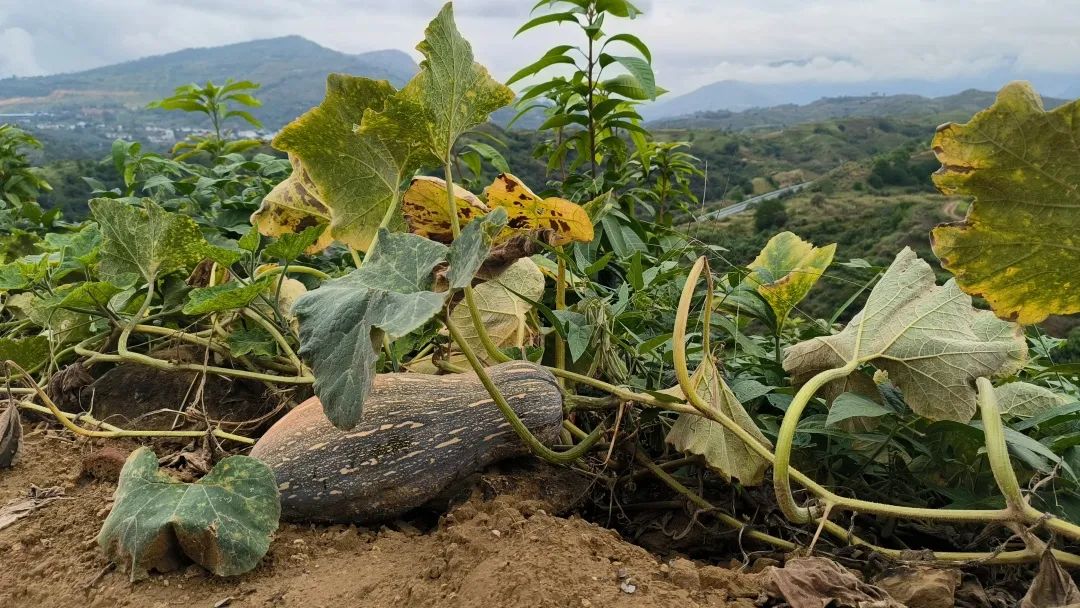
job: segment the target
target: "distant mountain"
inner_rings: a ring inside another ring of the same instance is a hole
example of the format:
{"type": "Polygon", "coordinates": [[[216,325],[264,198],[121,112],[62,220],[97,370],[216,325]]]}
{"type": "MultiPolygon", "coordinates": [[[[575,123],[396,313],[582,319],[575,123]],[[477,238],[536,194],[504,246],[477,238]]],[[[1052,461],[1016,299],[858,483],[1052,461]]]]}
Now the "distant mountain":
{"type": "MultiPolygon", "coordinates": [[[[862,118],[919,119],[928,123],[952,121],[966,121],[975,113],[993,103],[997,93],[970,89],[957,94],[933,98],[909,94],[839,97],[826,97],[803,105],[789,104],[754,108],[736,112],[724,110],[700,112],[676,117],[656,119],[648,123],[651,127],[681,129],[724,129],[738,131],[789,126],[849,118],[862,118]]],[[[1066,100],[1043,97],[1044,106],[1048,109],[1061,105],[1066,100]]]]}
{"type": "Polygon", "coordinates": [[[802,82],[762,84],[731,80],[715,82],[680,96],[661,100],[642,109],[643,116],[648,120],[677,117],[703,112],[727,111],[738,112],[750,109],[786,105],[804,105],[823,98],[910,95],[938,98],[955,94],[958,90],[971,89],[995,91],[1008,82],[1020,79],[1032,81],[1042,95],[1069,98],[1080,97],[1080,75],[1070,74],[1028,73],[1012,67],[977,77],[951,79],[940,81],[905,79],[841,83],[819,82],[802,82]]]}
{"type": "MultiPolygon", "coordinates": [[[[410,55],[396,50],[385,50],[353,55],[331,50],[297,35],[205,48],[194,48],[74,73],[0,80],[0,115],[33,112],[59,113],[67,116],[74,112],[91,118],[105,111],[121,108],[138,112],[148,101],[168,95],[176,86],[209,80],[220,83],[229,78],[252,80],[263,84],[257,95],[265,104],[253,112],[270,130],[275,130],[319,102],[324,96],[326,75],[333,71],[387,80],[400,87],[418,70],[410,55]]],[[[168,121],[163,112],[156,111],[161,121],[168,121]]]]}

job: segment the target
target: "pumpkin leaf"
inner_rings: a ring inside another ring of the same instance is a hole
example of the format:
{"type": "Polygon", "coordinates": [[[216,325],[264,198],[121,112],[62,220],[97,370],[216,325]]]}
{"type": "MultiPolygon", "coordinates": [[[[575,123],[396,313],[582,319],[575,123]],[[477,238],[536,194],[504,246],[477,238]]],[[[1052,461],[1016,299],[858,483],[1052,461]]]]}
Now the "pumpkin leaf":
{"type": "Polygon", "coordinates": [[[475,62],[471,45],[458,31],[454,19],[452,3],[447,2],[426,29],[425,38],[416,47],[426,58],[420,62],[420,71],[409,86],[420,92],[421,101],[431,119],[428,142],[434,156],[444,162],[452,158],[454,146],[460,136],[488,120],[490,113],[511,103],[515,97],[513,91],[492,78],[486,68],[475,62]]]}
{"type": "MultiPolygon", "coordinates": [[[[719,423],[697,414],[680,414],[668,433],[666,441],[683,453],[703,456],[708,467],[729,482],[734,479],[747,486],[761,485],[769,463],[754,452],[736,436],[719,423]]],[[[702,362],[691,377],[690,381],[704,401],[717,411],[725,414],[746,430],[765,446],[771,449],[772,445],[758,428],[750,416],[723,379],[713,360],[710,356],[702,362]]],[[[681,388],[677,386],[660,392],[680,398],[685,397],[681,388]]]]}
{"type": "Polygon", "coordinates": [[[276,355],[275,343],[273,337],[261,327],[256,326],[249,328],[243,328],[232,331],[228,337],[227,341],[231,354],[238,357],[251,355],[259,357],[272,357],[276,355]]]}
{"type": "MultiPolygon", "coordinates": [[[[527,258],[522,258],[508,266],[499,273],[474,288],[474,300],[480,312],[483,323],[494,343],[500,348],[525,346],[529,331],[526,318],[533,305],[520,296],[535,301],[541,300],[545,290],[545,277],[533,261],[527,258]]],[[[472,321],[469,310],[462,302],[451,311],[450,319],[460,331],[466,342],[481,356],[487,354],[472,321]]]]}
{"type": "MultiPolygon", "coordinates": [[[[583,208],[567,200],[555,197],[543,199],[536,195],[515,176],[505,173],[498,176],[493,184],[485,190],[486,203],[455,183],[454,190],[459,222],[464,225],[494,209],[504,209],[508,219],[505,227],[494,238],[494,244],[507,243],[516,237],[532,235],[553,245],[563,245],[573,242],[589,242],[595,237],[592,222],[583,208]]],[[[402,209],[411,232],[445,243],[451,242],[452,238],[447,201],[446,181],[433,177],[419,177],[414,179],[404,196],[402,209]]]]}
{"type": "Polygon", "coordinates": [[[826,427],[834,426],[846,421],[858,422],[862,419],[876,418],[891,414],[891,410],[864,396],[854,393],[846,392],[839,395],[830,406],[826,422],[826,427]]]}
{"type": "Polygon", "coordinates": [[[484,196],[489,207],[506,209],[508,217],[507,228],[495,239],[498,243],[523,232],[530,233],[549,232],[552,236],[548,243],[557,246],[577,242],[587,243],[594,239],[594,230],[592,220],[583,208],[565,199],[554,197],[543,199],[534,193],[518,178],[508,173],[503,173],[496,178],[492,185],[485,189],[484,196]]]}
{"type": "Polygon", "coordinates": [[[933,250],[964,292],[985,298],[998,317],[1029,325],[1045,319],[1048,315],[1080,312],[1080,277],[1072,260],[1076,260],[1080,244],[1080,149],[1076,118],[1080,101],[1072,102],[1045,113],[1040,99],[1028,83],[1016,82],[1003,87],[994,104],[963,125],[948,124],[939,128],[932,146],[943,167],[932,177],[943,194],[974,196],[965,221],[939,226],[932,231],[933,250]]]}
{"type": "Polygon", "coordinates": [[[272,533],[277,529],[280,513],[278,491],[273,472],[265,463],[247,456],[231,456],[220,461],[211,472],[196,483],[180,483],[158,469],[158,461],[153,451],[143,446],[129,456],[121,472],[114,499],[115,503],[96,540],[111,560],[127,567],[132,581],[146,578],[150,570],[166,571],[178,568],[184,555],[216,575],[227,576],[240,574],[253,569],[268,550],[272,533]]]}
{"type": "Polygon", "coordinates": [[[324,282],[320,287],[298,298],[292,310],[300,322],[300,354],[310,361],[315,377],[314,390],[321,400],[327,417],[339,428],[350,429],[360,421],[363,404],[370,390],[384,333],[394,336],[405,335],[431,319],[444,305],[446,294],[432,292],[434,268],[445,260],[448,250],[445,245],[414,235],[393,233],[383,230],[379,235],[379,245],[362,267],[343,277],[324,282]]]}
{"type": "Polygon", "coordinates": [[[1043,387],[1025,382],[1014,382],[993,388],[1002,416],[1008,418],[1030,418],[1069,403],[1071,399],[1043,387]]]}
{"type": "Polygon", "coordinates": [[[868,363],[888,373],[890,378],[903,392],[906,401],[916,413],[933,420],[970,421],[976,410],[975,378],[1009,375],[1023,365],[1027,351],[1021,328],[1015,324],[999,320],[991,312],[973,309],[970,297],[962,292],[953,280],[937,287],[932,269],[909,248],[905,248],[895,259],[870,294],[863,310],[839,333],[802,342],[787,349],[783,363],[796,385],[823,371],[843,367],[851,362],[868,363]]]}
{"type": "Polygon", "coordinates": [[[51,358],[48,338],[41,335],[21,338],[0,338],[0,363],[10,360],[27,370],[32,369],[51,358]]]}
{"type": "Polygon", "coordinates": [[[81,308],[98,309],[105,308],[113,296],[121,292],[121,288],[106,282],[90,282],[78,283],[74,288],[66,292],[57,305],[62,308],[81,308]]]}
{"type": "Polygon", "coordinates": [[[289,262],[295,260],[306,251],[318,250],[321,248],[322,236],[326,230],[326,225],[316,225],[304,229],[298,233],[289,232],[281,234],[276,241],[267,246],[264,251],[264,257],[289,262]]]}
{"type": "MultiPolygon", "coordinates": [[[[330,219],[330,211],[319,196],[318,190],[297,156],[290,153],[289,157],[293,168],[291,175],[276,186],[264,198],[258,210],[253,213],[250,220],[260,234],[271,237],[281,237],[287,234],[298,233],[310,228],[329,225],[330,219]]],[[[334,240],[329,230],[322,230],[317,241],[309,246],[307,253],[314,254],[328,247],[334,240]]]]}
{"type": "Polygon", "coordinates": [[[209,287],[192,289],[182,311],[186,315],[195,316],[235,309],[244,308],[253,302],[272,283],[272,278],[267,277],[246,284],[235,281],[209,287]]]}
{"type": "Polygon", "coordinates": [[[748,266],[751,272],[744,281],[749,287],[756,290],[769,305],[775,315],[778,327],[782,327],[792,309],[803,300],[830,264],[836,248],[835,244],[817,248],[790,232],[783,232],[772,237],[756,258],[748,266]]]}
{"type": "MultiPolygon", "coordinates": [[[[288,125],[274,138],[273,146],[298,157],[321,202],[329,209],[330,227],[329,236],[356,249],[367,251],[386,213],[397,204],[400,183],[417,168],[411,155],[395,155],[395,148],[376,133],[357,128],[371,111],[381,111],[395,92],[388,82],[331,73],[327,79],[327,91],[323,102],[288,125]]],[[[401,132],[402,141],[414,141],[423,136],[421,132],[410,136],[401,132]]],[[[384,117],[384,124],[398,114],[384,117]]],[[[411,125],[419,125],[413,118],[411,125]]]]}
{"type": "Polygon", "coordinates": [[[449,286],[454,289],[461,289],[471,284],[473,278],[486,260],[492,244],[492,237],[506,225],[506,213],[501,209],[497,209],[475,222],[471,222],[464,227],[449,249],[448,258],[450,266],[447,275],[449,286]]]}
{"type": "MultiPolygon", "coordinates": [[[[445,180],[433,177],[420,176],[413,179],[402,200],[402,211],[410,232],[442,243],[451,243],[453,238],[448,205],[448,198],[445,180]]],[[[489,212],[489,208],[475,195],[454,183],[454,195],[460,224],[465,226],[473,219],[489,212]]]]}
{"type": "Polygon", "coordinates": [[[118,286],[129,286],[141,277],[145,283],[175,271],[192,267],[206,256],[221,252],[207,243],[194,220],[189,217],[169,212],[147,198],[138,205],[132,204],[132,199],[110,199],[100,198],[89,201],[90,209],[101,230],[100,263],[100,274],[103,279],[118,286]]]}

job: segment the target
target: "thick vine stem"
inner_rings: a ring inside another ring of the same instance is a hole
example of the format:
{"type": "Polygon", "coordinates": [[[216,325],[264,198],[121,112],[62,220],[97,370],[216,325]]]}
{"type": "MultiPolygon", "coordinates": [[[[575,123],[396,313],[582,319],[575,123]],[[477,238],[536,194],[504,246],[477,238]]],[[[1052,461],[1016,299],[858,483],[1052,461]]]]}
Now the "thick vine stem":
{"type": "MultiPolygon", "coordinates": [[[[676,375],[689,403],[696,408],[698,414],[721,424],[740,439],[758,455],[771,463],[775,463],[778,457],[728,416],[713,409],[693,390],[687,365],[686,348],[686,328],[695,285],[705,264],[704,259],[699,259],[691,271],[679,302],[673,333],[673,358],[676,375]]],[[[834,509],[846,509],[870,514],[917,519],[963,522],[1008,522],[1014,518],[1008,509],[986,510],[943,509],[912,507],[885,504],[840,496],[827,489],[793,467],[787,466],[788,475],[824,502],[834,503],[834,509]]],[[[817,391],[812,387],[799,392],[788,409],[789,416],[797,406],[801,411],[817,391]]],[[[831,374],[837,370],[831,370],[823,374],[831,374]]]]}
{"type": "Polygon", "coordinates": [[[597,426],[591,434],[574,447],[562,452],[550,449],[536,438],[516,414],[488,375],[470,345],[466,342],[458,329],[448,318],[444,316],[443,321],[447,328],[453,341],[457,343],[475,373],[504,417],[522,440],[534,454],[545,460],[554,464],[565,464],[575,461],[592,449],[601,437],[604,430],[603,425],[597,426]]]}
{"type": "MultiPolygon", "coordinates": [[[[1011,464],[996,394],[989,379],[980,377],[976,382],[980,412],[984,430],[987,454],[996,483],[1006,500],[1007,508],[1015,514],[1016,519],[1028,525],[1035,525],[1041,523],[1054,532],[1075,539],[1080,539],[1080,526],[1071,523],[1049,515],[1031,506],[1024,496],[1011,464]]],[[[1029,549],[1038,550],[1041,548],[1029,546],[1029,549]]]]}
{"type": "Polygon", "coordinates": [[[799,389],[785,413],[781,427],[778,433],[773,464],[773,484],[779,506],[786,517],[791,521],[802,524],[811,523],[818,515],[813,508],[798,506],[792,493],[790,479],[790,462],[794,439],[802,412],[817,391],[828,382],[845,377],[856,368],[856,363],[817,374],[799,389]]]}
{"type": "Polygon", "coordinates": [[[548,366],[543,366],[554,375],[574,382],[601,390],[622,400],[636,403],[645,407],[661,409],[677,413],[699,414],[699,410],[681,401],[666,401],[649,394],[636,392],[624,387],[613,385],[604,381],[570,371],[548,366]]]}
{"type": "MultiPolygon", "coordinates": [[[[204,437],[207,431],[167,431],[145,430],[122,430],[115,427],[111,430],[100,431],[86,429],[76,424],[73,419],[81,418],[92,424],[105,425],[87,416],[77,416],[63,412],[48,395],[32,378],[26,370],[13,361],[8,360],[3,362],[7,370],[13,369],[23,377],[52,414],[65,428],[78,435],[97,438],[150,437],[185,437],[189,438],[204,437]]],[[[256,443],[252,439],[226,432],[218,428],[209,431],[216,437],[250,445],[256,443]]]]}
{"type": "Polygon", "coordinates": [[[274,276],[280,274],[287,274],[291,273],[302,274],[307,274],[325,281],[332,278],[330,275],[317,269],[301,265],[289,264],[287,268],[284,266],[275,266],[258,273],[253,277],[253,280],[274,276]]]}

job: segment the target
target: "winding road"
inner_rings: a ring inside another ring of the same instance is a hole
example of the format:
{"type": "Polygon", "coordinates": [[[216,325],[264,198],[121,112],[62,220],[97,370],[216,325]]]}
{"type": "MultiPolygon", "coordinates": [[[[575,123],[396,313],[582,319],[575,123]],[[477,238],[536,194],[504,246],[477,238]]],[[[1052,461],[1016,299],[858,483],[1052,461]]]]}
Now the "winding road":
{"type": "Polygon", "coordinates": [[[808,187],[813,184],[815,180],[811,180],[772,191],[714,211],[707,212],[696,218],[696,221],[718,220],[744,211],[758,203],[796,193],[808,187]]]}

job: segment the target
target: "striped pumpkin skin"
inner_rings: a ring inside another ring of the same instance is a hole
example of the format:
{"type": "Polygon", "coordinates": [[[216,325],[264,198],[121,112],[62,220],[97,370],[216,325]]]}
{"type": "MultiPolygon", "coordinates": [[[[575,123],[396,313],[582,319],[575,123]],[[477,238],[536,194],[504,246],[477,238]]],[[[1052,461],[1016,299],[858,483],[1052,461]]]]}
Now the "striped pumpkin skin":
{"type": "MultiPolygon", "coordinates": [[[[392,519],[435,498],[454,483],[496,461],[529,453],[527,448],[505,420],[474,373],[437,376],[404,373],[377,375],[360,424],[347,432],[334,427],[325,416],[318,398],[308,399],[277,422],[255,445],[250,455],[265,462],[274,470],[281,495],[283,520],[332,523],[366,523],[392,519]]],[[[489,375],[526,426],[547,445],[558,439],[562,421],[562,396],[553,374],[533,363],[514,361],[486,368],[489,375]]]]}

